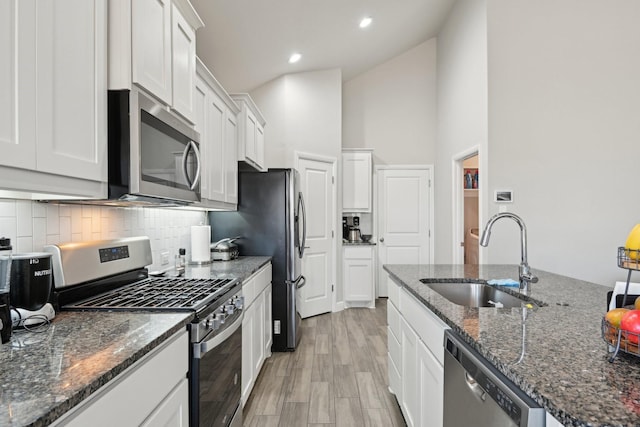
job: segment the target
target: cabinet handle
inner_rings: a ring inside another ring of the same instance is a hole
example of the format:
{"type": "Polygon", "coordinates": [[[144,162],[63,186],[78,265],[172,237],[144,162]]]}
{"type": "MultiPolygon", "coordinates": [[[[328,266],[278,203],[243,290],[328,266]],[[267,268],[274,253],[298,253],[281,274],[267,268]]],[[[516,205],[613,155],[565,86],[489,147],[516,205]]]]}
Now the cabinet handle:
{"type": "Polygon", "coordinates": [[[382,243],[384,242],[384,237],[382,237],[378,240],[382,243]]]}

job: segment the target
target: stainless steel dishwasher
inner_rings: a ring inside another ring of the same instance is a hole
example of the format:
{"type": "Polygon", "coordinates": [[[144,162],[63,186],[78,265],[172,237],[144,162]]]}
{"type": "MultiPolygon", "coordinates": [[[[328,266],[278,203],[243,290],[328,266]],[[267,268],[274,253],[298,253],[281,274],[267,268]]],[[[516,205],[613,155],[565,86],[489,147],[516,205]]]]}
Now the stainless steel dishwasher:
{"type": "Polygon", "coordinates": [[[544,427],[546,414],[544,409],[538,405],[491,365],[473,349],[450,331],[445,331],[444,388],[444,427],[509,427],[513,426],[526,427],[544,427]]]}

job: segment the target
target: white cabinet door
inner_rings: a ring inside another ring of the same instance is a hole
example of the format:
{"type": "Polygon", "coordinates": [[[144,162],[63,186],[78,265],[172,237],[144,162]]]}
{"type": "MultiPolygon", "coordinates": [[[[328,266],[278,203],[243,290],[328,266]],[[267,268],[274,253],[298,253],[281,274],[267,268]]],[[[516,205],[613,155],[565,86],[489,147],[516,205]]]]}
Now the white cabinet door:
{"type": "Polygon", "coordinates": [[[0,70],[0,153],[0,164],[14,167],[34,170],[36,166],[36,131],[34,111],[36,107],[36,87],[35,83],[36,67],[35,50],[27,47],[35,45],[36,29],[36,0],[12,0],[0,2],[0,56],[3,60],[0,70]]]}
{"type": "Polygon", "coordinates": [[[185,19],[174,4],[172,11],[172,29],[171,33],[172,45],[172,68],[171,72],[172,80],[172,108],[189,121],[193,123],[193,93],[192,89],[196,72],[196,42],[195,31],[185,19]]]}
{"type": "Polygon", "coordinates": [[[422,341],[418,340],[417,353],[417,375],[419,383],[418,389],[419,415],[419,425],[433,427],[442,427],[443,423],[443,397],[444,371],[443,367],[425,345],[422,341]]]}
{"type": "MultiPolygon", "coordinates": [[[[106,158],[107,140],[107,20],[107,1],[103,0],[31,1],[2,2],[3,31],[7,36],[0,38],[0,51],[9,67],[0,67],[0,92],[3,96],[0,105],[0,145],[2,149],[2,164],[56,175],[100,182],[105,182],[107,178],[106,158]]],[[[59,188],[60,194],[65,192],[65,188],[59,188]]]]}
{"type": "Polygon", "coordinates": [[[255,373],[253,365],[253,349],[252,347],[255,340],[253,336],[254,331],[255,315],[254,305],[251,306],[245,309],[243,314],[242,331],[242,381],[242,393],[241,393],[243,404],[247,402],[249,396],[253,385],[254,377],[255,373]]]}
{"type": "Polygon", "coordinates": [[[262,171],[266,169],[264,162],[265,148],[264,127],[266,123],[260,111],[248,94],[232,94],[231,97],[237,104],[241,110],[238,116],[238,126],[239,128],[237,150],[237,161],[244,162],[257,170],[262,171]]]}
{"type": "Polygon", "coordinates": [[[170,0],[136,0],[131,2],[132,12],[132,75],[133,81],[146,89],[168,105],[172,105],[172,92],[171,25],[171,11],[172,5],[170,0]]]}
{"type": "Polygon", "coordinates": [[[343,152],[342,156],[343,166],[343,204],[342,208],[343,212],[371,212],[372,188],[372,155],[370,151],[364,152],[343,152]]]}
{"type": "Polygon", "coordinates": [[[207,104],[207,141],[203,141],[202,146],[203,151],[206,151],[204,167],[206,172],[203,178],[207,182],[202,184],[206,187],[206,192],[203,191],[202,197],[210,200],[225,201],[225,180],[224,162],[225,110],[225,106],[213,92],[210,92],[207,104]]]}
{"type": "Polygon", "coordinates": [[[345,246],[343,253],[344,258],[343,267],[343,276],[344,298],[346,302],[368,302],[370,307],[375,306],[374,281],[373,250],[373,246],[345,246]]]}
{"type": "Polygon", "coordinates": [[[253,341],[252,344],[252,361],[254,376],[256,379],[265,359],[265,352],[264,354],[265,346],[264,342],[265,334],[264,332],[265,328],[265,311],[264,292],[261,292],[256,299],[254,303],[255,311],[253,325],[254,330],[252,334],[253,341]]]}
{"type": "Polygon", "coordinates": [[[264,352],[265,358],[271,356],[271,348],[273,340],[272,329],[272,286],[273,285],[269,284],[263,293],[264,301],[264,352]]]}
{"type": "Polygon", "coordinates": [[[373,301],[373,267],[371,259],[344,259],[343,283],[345,288],[345,301],[373,301]]]}
{"type": "Polygon", "coordinates": [[[236,205],[238,201],[238,172],[237,151],[238,137],[237,120],[236,116],[231,110],[227,110],[227,114],[225,124],[224,150],[225,190],[225,201],[236,205]]]}
{"type": "Polygon", "coordinates": [[[258,123],[256,127],[255,156],[256,164],[260,165],[262,170],[266,170],[265,165],[265,147],[264,128],[258,123]]]}
{"type": "Polygon", "coordinates": [[[418,364],[418,357],[417,353],[419,340],[416,334],[403,318],[401,321],[401,358],[402,370],[401,374],[402,382],[402,390],[400,406],[408,426],[411,427],[419,425],[419,409],[420,404],[419,397],[419,385],[417,372],[418,364]]]}
{"type": "Polygon", "coordinates": [[[141,425],[141,427],[153,427],[157,426],[170,427],[188,427],[189,423],[189,408],[188,379],[184,378],[171,393],[141,425]]]}
{"type": "Polygon", "coordinates": [[[201,187],[202,199],[237,204],[237,194],[238,190],[237,177],[238,170],[236,146],[237,142],[237,121],[236,116],[237,108],[224,90],[201,62],[198,62],[193,95],[195,129],[201,134],[201,154],[203,162],[201,187]]]}
{"type": "Polygon", "coordinates": [[[245,129],[245,157],[254,162],[258,165],[257,150],[256,142],[257,138],[256,132],[257,127],[256,120],[255,116],[249,111],[246,112],[245,129]]]}

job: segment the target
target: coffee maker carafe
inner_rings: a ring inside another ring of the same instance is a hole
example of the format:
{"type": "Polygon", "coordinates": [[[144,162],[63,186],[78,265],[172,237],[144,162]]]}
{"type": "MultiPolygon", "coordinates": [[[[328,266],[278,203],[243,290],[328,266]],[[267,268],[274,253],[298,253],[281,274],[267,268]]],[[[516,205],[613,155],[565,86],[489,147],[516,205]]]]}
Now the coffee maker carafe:
{"type": "Polygon", "coordinates": [[[361,234],[359,226],[360,222],[360,217],[356,216],[355,215],[352,219],[352,221],[353,225],[349,227],[349,233],[348,240],[352,243],[361,242],[361,234]]]}

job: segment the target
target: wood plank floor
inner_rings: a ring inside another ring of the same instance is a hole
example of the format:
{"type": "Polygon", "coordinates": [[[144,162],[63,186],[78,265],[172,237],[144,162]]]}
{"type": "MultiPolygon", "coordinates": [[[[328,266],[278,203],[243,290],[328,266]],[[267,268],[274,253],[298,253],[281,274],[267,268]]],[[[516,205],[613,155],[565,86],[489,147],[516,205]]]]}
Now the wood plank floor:
{"type": "Polygon", "coordinates": [[[375,309],[354,308],[302,320],[302,338],[298,349],[292,353],[274,353],[265,363],[243,412],[245,427],[260,427],[344,426],[352,427],[365,426],[404,427],[405,423],[394,396],[388,390],[387,361],[387,330],[386,299],[378,299],[375,309]]]}

